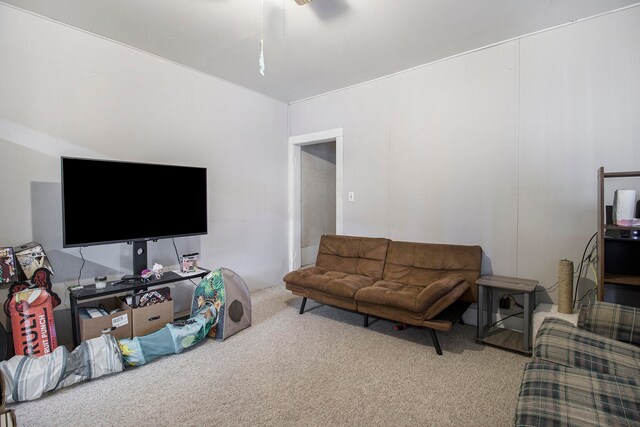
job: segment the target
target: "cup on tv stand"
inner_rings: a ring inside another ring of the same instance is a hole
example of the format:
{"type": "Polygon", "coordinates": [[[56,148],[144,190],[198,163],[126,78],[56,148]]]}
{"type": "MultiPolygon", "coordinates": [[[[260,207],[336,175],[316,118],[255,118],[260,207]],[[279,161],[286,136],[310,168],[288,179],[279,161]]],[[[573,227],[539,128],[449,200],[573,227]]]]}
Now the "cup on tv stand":
{"type": "Polygon", "coordinates": [[[107,277],[105,276],[98,276],[94,278],[95,282],[95,288],[98,289],[103,289],[106,287],[107,283],[107,277]]]}

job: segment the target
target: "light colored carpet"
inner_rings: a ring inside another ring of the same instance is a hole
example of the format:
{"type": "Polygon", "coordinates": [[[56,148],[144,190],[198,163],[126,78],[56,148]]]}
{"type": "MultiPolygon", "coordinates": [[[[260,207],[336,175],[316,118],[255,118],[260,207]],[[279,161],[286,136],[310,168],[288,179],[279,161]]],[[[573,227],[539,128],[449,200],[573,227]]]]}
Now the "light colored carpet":
{"type": "Polygon", "coordinates": [[[148,365],[60,390],[35,401],[13,405],[20,426],[70,425],[89,426],[103,425],[144,426],[171,425],[255,426],[259,425],[292,426],[312,425],[387,426],[445,425],[504,426],[512,424],[518,390],[526,357],[474,343],[475,327],[456,325],[450,334],[438,333],[444,355],[437,357],[427,330],[413,328],[401,331],[393,330],[393,323],[372,318],[368,329],[363,328],[361,315],[318,304],[310,300],[304,315],[298,315],[300,300],[280,285],[253,293],[253,326],[222,342],[207,340],[198,346],[181,354],[166,357],[148,365]]]}

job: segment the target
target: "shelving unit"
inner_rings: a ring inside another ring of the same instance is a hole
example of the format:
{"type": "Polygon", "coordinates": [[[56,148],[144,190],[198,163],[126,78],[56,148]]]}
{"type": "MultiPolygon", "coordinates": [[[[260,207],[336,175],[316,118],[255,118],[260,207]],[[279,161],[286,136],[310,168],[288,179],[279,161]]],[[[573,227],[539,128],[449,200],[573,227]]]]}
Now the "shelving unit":
{"type": "Polygon", "coordinates": [[[604,183],[606,178],[640,178],[640,171],[622,172],[605,172],[602,166],[598,171],[598,287],[597,294],[599,302],[604,300],[605,284],[640,286],[640,239],[631,237],[620,237],[620,233],[640,231],[640,227],[628,227],[610,224],[606,224],[604,194],[604,183]],[[612,255],[617,256],[614,261],[612,255]],[[627,262],[627,258],[632,259],[627,262]],[[606,257],[609,252],[609,258],[606,257]]]}

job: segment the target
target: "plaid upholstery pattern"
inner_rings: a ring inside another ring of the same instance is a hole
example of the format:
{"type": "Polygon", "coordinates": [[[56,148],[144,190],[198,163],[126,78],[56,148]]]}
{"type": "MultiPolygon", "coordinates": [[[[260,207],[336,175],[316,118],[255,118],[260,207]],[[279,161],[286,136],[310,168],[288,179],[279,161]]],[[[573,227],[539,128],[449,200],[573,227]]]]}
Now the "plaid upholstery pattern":
{"type": "Polygon", "coordinates": [[[533,351],[533,358],[556,363],[565,366],[585,369],[604,374],[640,378],[640,347],[618,341],[578,328],[563,320],[554,318],[547,318],[543,322],[537,336],[533,351]]]}
{"type": "Polygon", "coordinates": [[[640,425],[640,386],[638,377],[616,377],[582,369],[570,368],[547,362],[534,361],[527,364],[519,395],[514,426],[636,426],[640,425]]]}
{"type": "Polygon", "coordinates": [[[582,308],[579,315],[578,327],[594,333],[625,342],[640,345],[640,310],[636,308],[603,302],[596,302],[582,308]]]}

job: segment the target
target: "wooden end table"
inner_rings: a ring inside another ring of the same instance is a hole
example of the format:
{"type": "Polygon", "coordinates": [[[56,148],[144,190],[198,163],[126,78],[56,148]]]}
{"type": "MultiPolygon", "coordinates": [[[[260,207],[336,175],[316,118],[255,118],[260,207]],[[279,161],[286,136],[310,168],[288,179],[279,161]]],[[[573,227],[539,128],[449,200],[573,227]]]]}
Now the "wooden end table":
{"type": "Polygon", "coordinates": [[[477,341],[486,344],[525,354],[531,356],[532,346],[532,318],[535,305],[535,290],[539,281],[513,277],[494,275],[481,276],[476,282],[478,286],[477,322],[477,341]],[[523,332],[492,326],[493,300],[493,289],[505,290],[523,294],[524,298],[523,321],[523,332]]]}

